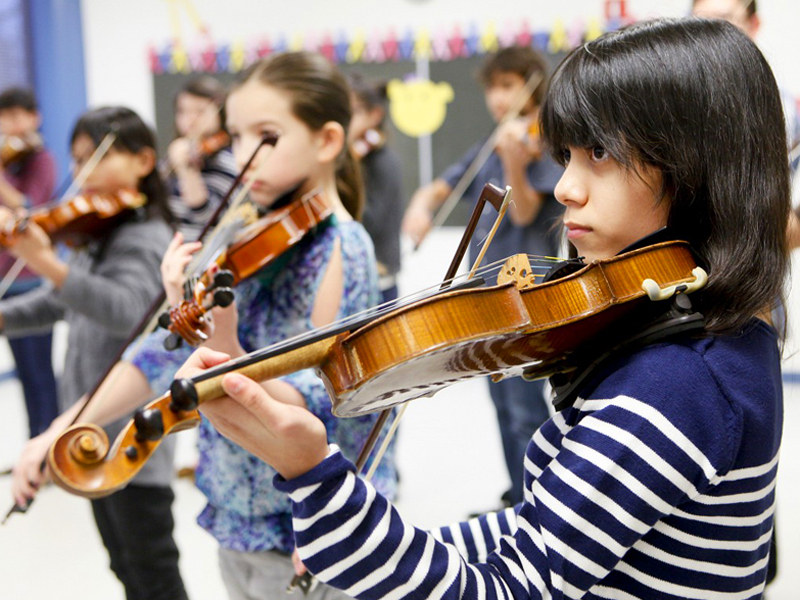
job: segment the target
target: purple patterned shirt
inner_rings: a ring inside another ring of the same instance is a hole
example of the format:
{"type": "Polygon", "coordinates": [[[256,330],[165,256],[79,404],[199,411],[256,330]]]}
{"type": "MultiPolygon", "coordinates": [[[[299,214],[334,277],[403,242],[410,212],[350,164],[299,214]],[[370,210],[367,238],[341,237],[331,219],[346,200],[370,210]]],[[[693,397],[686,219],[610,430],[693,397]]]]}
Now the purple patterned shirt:
{"type": "MultiPolygon", "coordinates": [[[[337,318],[343,318],[375,305],[378,300],[377,274],[372,244],[362,226],[357,222],[334,223],[315,236],[303,241],[280,271],[250,278],[236,286],[236,296],[239,318],[239,339],[245,350],[250,352],[312,329],[310,318],[315,298],[336,240],[340,239],[343,270],[343,294],[337,318]]],[[[219,434],[207,420],[203,418],[200,428],[197,484],[209,502],[198,518],[199,524],[212,534],[223,548],[240,551],[262,551],[274,549],[288,554],[294,547],[289,497],[273,488],[274,469],[219,434]]],[[[367,436],[377,415],[351,419],[338,419],[332,416],[329,398],[321,380],[309,369],[282,378],[303,394],[309,409],[325,423],[329,440],[339,445],[347,456],[354,460],[367,436]]],[[[186,360],[192,349],[185,347],[173,352],[164,351],[162,344],[166,331],[160,330],[148,337],[139,354],[131,360],[146,376],[153,390],[159,392],[167,389],[180,365],[186,360]]],[[[391,449],[374,475],[373,484],[386,494],[394,496],[396,479],[391,449]]]]}

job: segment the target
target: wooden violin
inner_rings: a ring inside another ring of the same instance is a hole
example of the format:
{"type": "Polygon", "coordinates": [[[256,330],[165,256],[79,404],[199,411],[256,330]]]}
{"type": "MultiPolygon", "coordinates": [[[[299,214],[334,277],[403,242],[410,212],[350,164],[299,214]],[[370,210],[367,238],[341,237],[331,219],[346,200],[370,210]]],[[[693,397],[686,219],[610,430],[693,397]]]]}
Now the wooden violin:
{"type": "Polygon", "coordinates": [[[194,158],[195,162],[200,163],[204,159],[212,156],[224,148],[228,147],[231,142],[229,135],[223,130],[216,131],[216,133],[206,136],[197,142],[193,149],[194,158]]]}
{"type": "Polygon", "coordinates": [[[40,135],[34,132],[25,136],[0,136],[0,163],[7,165],[14,163],[23,159],[32,153],[43,148],[43,141],[40,135]]]}
{"type": "Polygon", "coordinates": [[[111,227],[115,226],[120,219],[127,217],[127,212],[142,207],[146,201],[145,196],[136,190],[123,189],[111,194],[79,194],[66,201],[52,207],[37,209],[10,223],[0,233],[0,247],[9,247],[31,221],[40,226],[53,241],[61,241],[74,247],[83,244],[89,239],[99,237],[111,227]]]}
{"type": "MultiPolygon", "coordinates": [[[[294,200],[282,208],[272,211],[241,230],[226,250],[220,253],[214,262],[197,280],[189,297],[163,315],[159,323],[194,347],[207,340],[211,332],[211,323],[206,314],[215,306],[227,307],[235,300],[232,288],[237,284],[273,262],[278,257],[301,241],[305,236],[333,213],[333,206],[319,191],[313,191],[294,200]]],[[[171,350],[175,338],[169,342],[171,350]]]]}
{"type": "Polygon", "coordinates": [[[261,382],[307,368],[315,368],[327,387],[337,417],[357,416],[430,395],[453,383],[486,375],[501,378],[526,371],[526,376],[545,377],[569,368],[569,355],[645,304],[703,287],[706,279],[686,242],[663,242],[592,263],[562,278],[533,286],[528,268],[509,261],[498,286],[447,291],[379,315],[357,319],[243,356],[189,379],[174,381],[170,392],[141,409],[111,449],[103,430],[93,425],[76,425],[65,431],[50,449],[48,459],[55,482],[69,491],[90,498],[105,496],[123,487],[138,471],[166,435],[198,424],[197,404],[223,396],[222,376],[234,371],[261,382]]]}

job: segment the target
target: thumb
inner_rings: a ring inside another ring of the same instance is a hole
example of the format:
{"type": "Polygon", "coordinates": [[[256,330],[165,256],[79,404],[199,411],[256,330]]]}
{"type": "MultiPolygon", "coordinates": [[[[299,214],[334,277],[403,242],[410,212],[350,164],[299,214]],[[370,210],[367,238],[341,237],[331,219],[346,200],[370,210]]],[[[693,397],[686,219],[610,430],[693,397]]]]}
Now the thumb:
{"type": "Polygon", "coordinates": [[[274,422],[277,416],[275,412],[277,402],[273,402],[271,397],[261,385],[249,378],[237,373],[230,373],[225,375],[222,381],[223,390],[235,401],[250,412],[258,419],[267,423],[274,422]]]}

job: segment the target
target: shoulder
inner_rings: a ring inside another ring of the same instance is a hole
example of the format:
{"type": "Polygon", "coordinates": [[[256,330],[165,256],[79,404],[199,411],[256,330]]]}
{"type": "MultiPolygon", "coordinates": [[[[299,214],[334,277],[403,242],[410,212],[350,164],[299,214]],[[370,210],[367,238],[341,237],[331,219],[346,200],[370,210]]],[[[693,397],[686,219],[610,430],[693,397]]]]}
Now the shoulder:
{"type": "Polygon", "coordinates": [[[767,436],[780,413],[780,359],[774,330],[760,322],[738,336],[715,336],[652,345],[616,361],[606,372],[600,381],[584,394],[576,407],[583,412],[602,412],[619,421],[643,419],[656,424],[665,436],[672,437],[679,431],[705,452],[720,471],[730,468],[737,455],[745,431],[755,434],[754,423],[760,419],[761,434],[767,436]]]}
{"type": "Polygon", "coordinates": [[[110,245],[116,248],[140,249],[144,251],[152,251],[162,255],[172,238],[172,229],[162,218],[152,218],[142,221],[130,220],[115,229],[109,241],[110,245]]]}
{"type": "Polygon", "coordinates": [[[226,148],[216,153],[213,157],[206,161],[203,167],[203,173],[215,173],[230,176],[232,179],[237,174],[238,170],[234,157],[230,149],[226,148]]]}
{"type": "Polygon", "coordinates": [[[38,173],[47,172],[51,172],[55,175],[55,160],[52,154],[47,149],[43,148],[31,154],[26,163],[29,169],[34,170],[38,173]]]}

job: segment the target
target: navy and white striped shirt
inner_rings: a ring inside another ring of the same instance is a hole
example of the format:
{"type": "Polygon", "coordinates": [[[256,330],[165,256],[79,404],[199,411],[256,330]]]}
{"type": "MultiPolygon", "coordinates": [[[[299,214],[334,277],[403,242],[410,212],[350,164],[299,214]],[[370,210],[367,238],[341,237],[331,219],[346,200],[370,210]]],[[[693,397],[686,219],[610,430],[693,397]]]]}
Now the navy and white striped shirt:
{"type": "Polygon", "coordinates": [[[412,527],[371,486],[355,476],[353,466],[335,451],[314,470],[289,482],[276,477],[276,485],[292,496],[297,547],[303,562],[318,578],[358,598],[465,598],[710,599],[743,600],[762,596],[773,520],[775,478],[782,423],[782,394],[779,355],[775,331],[760,321],[739,337],[722,336],[653,345],[621,360],[581,394],[575,405],[552,418],[534,436],[526,454],[526,498],[517,508],[430,533],[412,527]]]}

